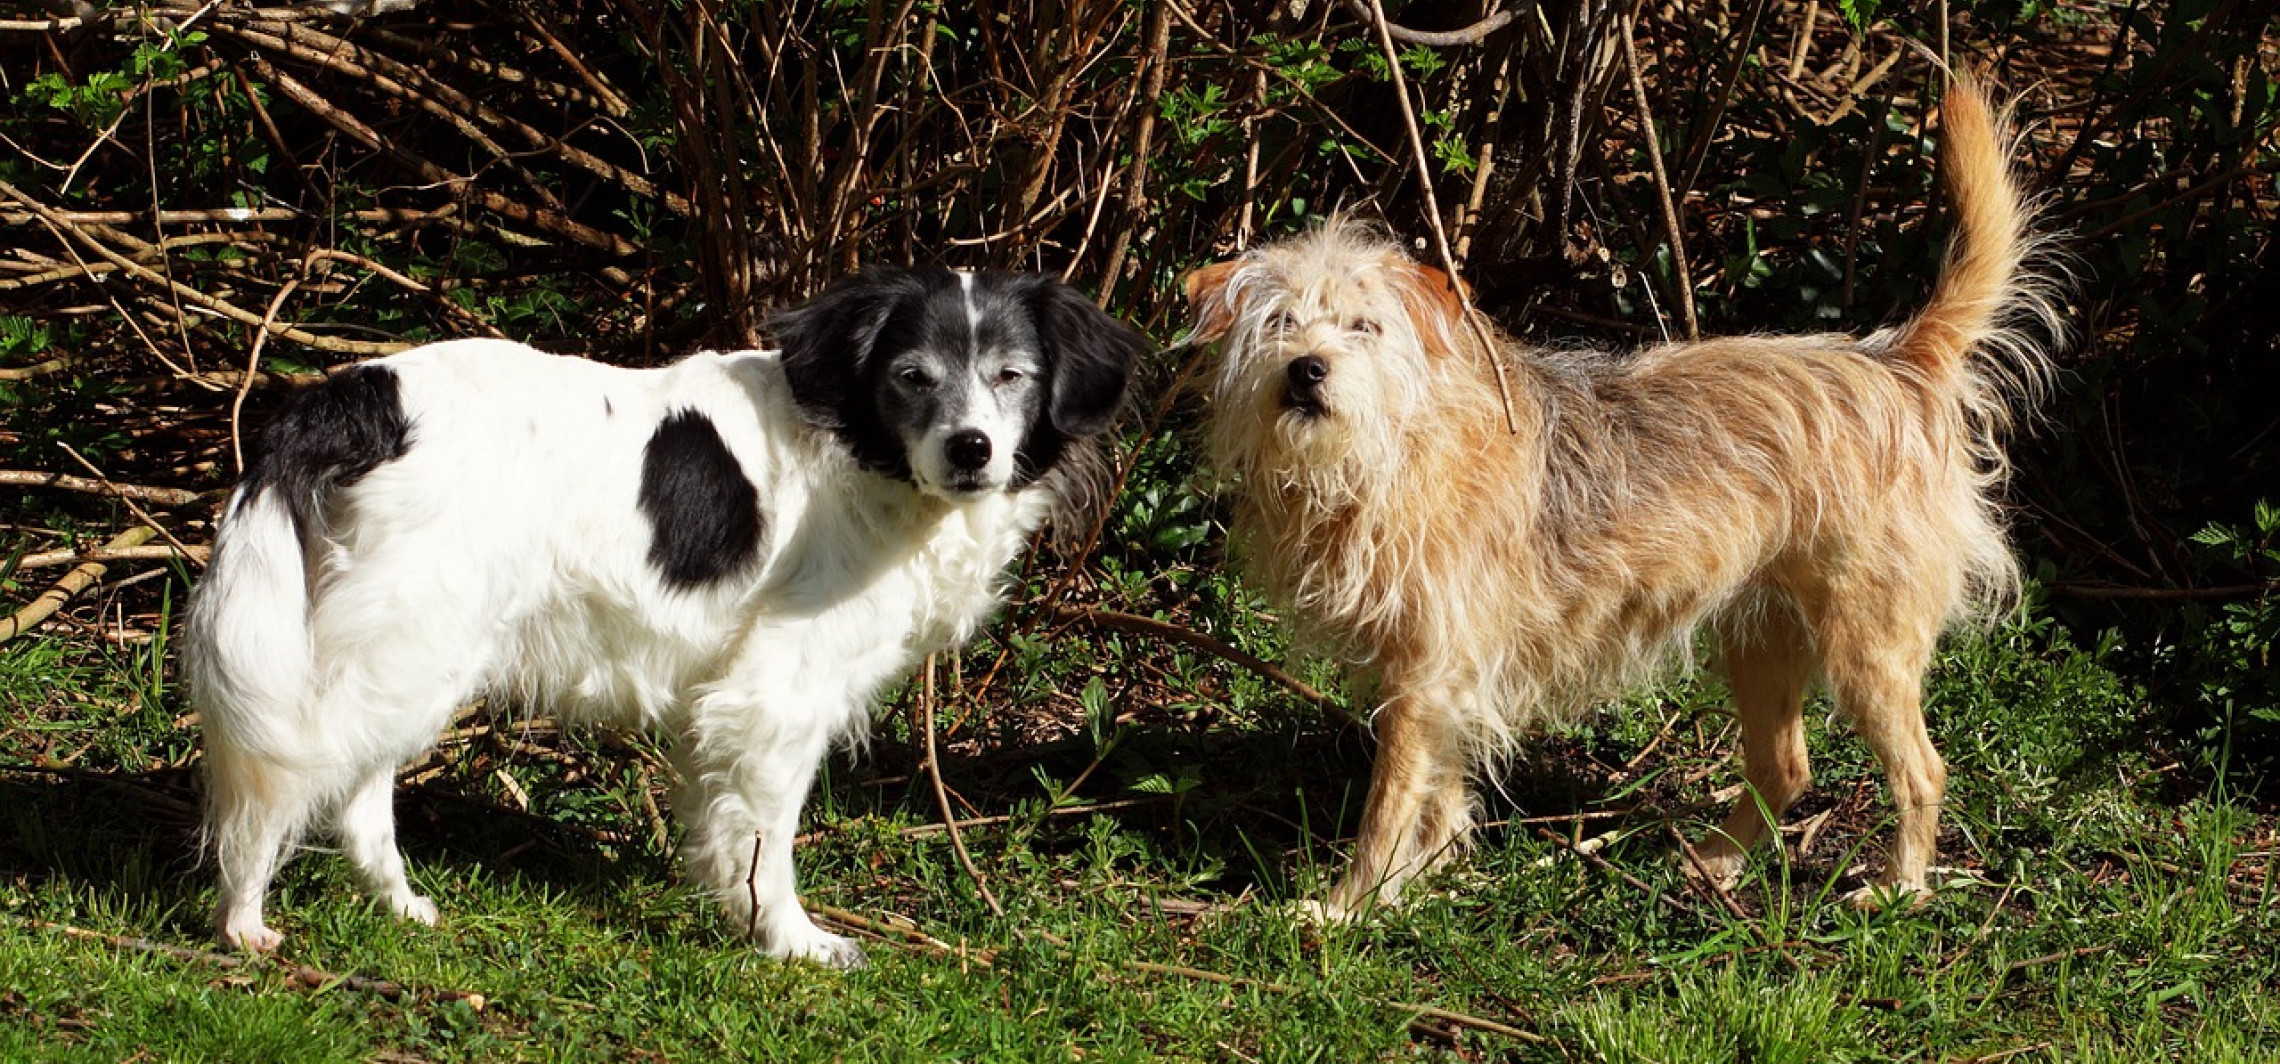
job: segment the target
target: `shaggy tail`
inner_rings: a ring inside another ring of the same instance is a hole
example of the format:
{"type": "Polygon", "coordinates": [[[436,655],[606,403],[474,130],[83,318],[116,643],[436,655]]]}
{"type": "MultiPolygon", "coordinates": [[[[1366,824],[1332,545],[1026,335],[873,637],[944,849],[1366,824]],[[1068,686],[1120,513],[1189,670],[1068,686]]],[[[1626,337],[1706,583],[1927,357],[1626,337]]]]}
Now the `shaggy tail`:
{"type": "Polygon", "coordinates": [[[2004,117],[1973,78],[1960,72],[1952,78],[1941,109],[1941,152],[1946,190],[1956,216],[1956,230],[1928,307],[1900,329],[1891,346],[1893,353],[1939,381],[1953,381],[1968,371],[1973,353],[2010,355],[1998,364],[1997,374],[2023,391],[2038,391],[2045,363],[2037,344],[2012,332],[2011,323],[2022,315],[2039,319],[2055,333],[2058,322],[2043,292],[2049,285],[2028,267],[2040,244],[2029,228],[2033,212],[2014,181],[2008,162],[2009,137],[2004,117]]]}
{"type": "Polygon", "coordinates": [[[228,501],[211,563],[191,603],[184,639],[185,670],[211,746],[268,749],[277,744],[263,732],[297,716],[308,698],[314,654],[308,624],[308,579],[301,534],[290,508],[279,492],[247,485],[228,501]]]}

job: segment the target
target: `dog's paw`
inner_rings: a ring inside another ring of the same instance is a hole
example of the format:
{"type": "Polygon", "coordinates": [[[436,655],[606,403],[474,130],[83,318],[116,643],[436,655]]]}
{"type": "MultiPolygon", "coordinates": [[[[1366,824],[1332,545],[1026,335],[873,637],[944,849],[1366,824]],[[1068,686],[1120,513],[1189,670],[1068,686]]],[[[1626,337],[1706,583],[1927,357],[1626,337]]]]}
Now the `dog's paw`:
{"type": "Polygon", "coordinates": [[[1741,883],[1747,856],[1739,852],[1717,850],[1707,843],[1697,849],[1691,858],[1683,852],[1678,856],[1680,871],[1688,878],[1709,884],[1718,890],[1731,891],[1741,883]]]}
{"type": "Polygon", "coordinates": [[[269,953],[275,951],[282,942],[283,935],[265,926],[257,918],[250,921],[224,921],[217,927],[216,936],[219,942],[226,947],[256,953],[269,953]]]}
{"type": "Polygon", "coordinates": [[[851,939],[829,933],[809,924],[804,927],[779,930],[766,950],[769,955],[788,961],[805,961],[836,970],[854,970],[867,967],[868,961],[861,947],[851,939]]]}
{"type": "Polygon", "coordinates": [[[1359,913],[1337,902],[1330,900],[1305,899],[1294,903],[1293,910],[1300,920],[1315,927],[1322,928],[1342,926],[1354,923],[1359,917],[1359,913]]]}
{"type": "Polygon", "coordinates": [[[1932,899],[1932,893],[1926,886],[1884,883],[1873,883],[1847,893],[1842,900],[1856,911],[1874,913],[1897,907],[1905,911],[1921,908],[1932,899]]]}
{"type": "Polygon", "coordinates": [[[391,911],[397,918],[432,927],[438,924],[440,917],[439,908],[427,897],[415,894],[407,894],[389,899],[391,911]]]}

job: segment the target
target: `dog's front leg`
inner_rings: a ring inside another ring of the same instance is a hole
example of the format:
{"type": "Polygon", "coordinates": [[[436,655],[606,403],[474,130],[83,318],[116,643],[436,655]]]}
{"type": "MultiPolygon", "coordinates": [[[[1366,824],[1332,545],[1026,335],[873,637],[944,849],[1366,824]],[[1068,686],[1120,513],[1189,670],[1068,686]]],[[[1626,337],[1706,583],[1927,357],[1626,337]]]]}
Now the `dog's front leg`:
{"type": "Polygon", "coordinates": [[[816,927],[799,904],[792,845],[806,795],[831,739],[830,716],[804,707],[787,711],[717,692],[700,700],[689,732],[674,755],[684,788],[677,808],[688,824],[683,850],[691,877],[714,893],[730,923],[774,957],[809,960],[833,968],[860,968],[866,961],[854,942],[816,927]]]}
{"type": "Polygon", "coordinates": [[[1406,883],[1452,843],[1463,825],[1450,814],[1450,787],[1461,801],[1464,770],[1448,724],[1449,700],[1434,693],[1401,694],[1388,701],[1372,720],[1378,745],[1353,860],[1345,877],[1313,911],[1323,920],[1351,920],[1379,901],[1394,902],[1406,883]],[[1425,824],[1428,812],[1433,813],[1434,824],[1425,824]],[[1423,839],[1427,828],[1437,838],[1423,839]],[[1421,843],[1433,852],[1421,852],[1421,843]]]}

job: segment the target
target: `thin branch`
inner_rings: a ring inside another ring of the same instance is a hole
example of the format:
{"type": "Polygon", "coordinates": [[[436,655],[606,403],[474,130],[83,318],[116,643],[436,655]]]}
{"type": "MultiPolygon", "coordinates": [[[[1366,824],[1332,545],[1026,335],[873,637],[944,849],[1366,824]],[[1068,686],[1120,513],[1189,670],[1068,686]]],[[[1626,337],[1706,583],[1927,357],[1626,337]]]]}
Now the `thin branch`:
{"type": "Polygon", "coordinates": [[[1382,9],[1377,3],[1363,0],[1346,0],[1347,6],[1365,21],[1380,24],[1392,39],[1403,43],[1435,47],[1457,47],[1477,44],[1512,21],[1514,17],[1511,11],[1501,10],[1492,11],[1470,26],[1448,31],[1421,31],[1384,21],[1382,9]]]}
{"type": "MultiPolygon", "coordinates": [[[[43,622],[71,599],[99,580],[108,569],[102,561],[88,561],[76,567],[30,603],[9,617],[0,620],[0,642],[5,642],[43,622]]],[[[153,528],[138,525],[123,532],[106,543],[104,549],[115,550],[139,546],[152,537],[153,528]]]]}
{"type": "MultiPolygon", "coordinates": [[[[159,523],[132,498],[119,494],[119,499],[134,515],[159,536],[183,552],[184,556],[196,561],[190,548],[159,523]]],[[[69,444],[58,440],[58,447],[103,482],[108,483],[110,479],[87,458],[69,444]]]]}
{"type": "Polygon", "coordinates": [[[107,480],[98,480],[52,472],[9,470],[0,470],[0,485],[47,488],[139,499],[167,506],[182,506],[197,502],[203,497],[201,493],[184,489],[121,484],[107,480]]]}
{"type": "Polygon", "coordinates": [[[235,468],[241,476],[245,471],[245,464],[241,418],[244,403],[258,377],[259,362],[270,329],[286,301],[301,284],[310,265],[309,260],[304,260],[300,271],[279,288],[270,302],[249,346],[246,366],[240,384],[233,396],[229,411],[230,441],[235,468]]]}
{"type": "Polygon", "coordinates": [[[257,969],[272,966],[300,987],[321,990],[337,987],[378,996],[396,1003],[408,998],[445,1002],[462,1001],[478,1012],[487,1006],[485,994],[450,989],[416,990],[394,981],[347,974],[339,974],[279,960],[238,956],[168,944],[137,937],[115,935],[48,921],[9,915],[7,920],[38,929],[53,931],[72,938],[102,943],[114,947],[231,969],[257,969]]]}
{"type": "Polygon", "coordinates": [[[958,861],[994,915],[1003,919],[1005,911],[973,862],[962,837],[942,779],[936,736],[935,656],[929,654],[923,667],[923,689],[917,710],[924,739],[925,759],[931,785],[941,811],[944,825],[958,861]]]}
{"type": "Polygon", "coordinates": [[[1509,433],[1518,433],[1519,428],[1509,388],[1502,353],[1484,316],[1474,304],[1468,287],[1461,281],[1459,268],[1442,220],[1431,168],[1392,33],[1392,24],[1383,11],[1381,0],[1368,0],[1370,11],[1391,76],[1425,204],[1425,211],[1443,267],[1462,307],[1462,314],[1493,369],[1509,433]]]}
{"type": "Polygon", "coordinates": [[[177,558],[188,558],[202,564],[210,557],[210,548],[191,547],[186,555],[182,548],[167,546],[134,546],[118,548],[103,547],[85,550],[57,550],[25,555],[16,560],[15,568],[19,571],[86,562],[109,563],[171,560],[177,558]]]}
{"type": "Polygon", "coordinates": [[[1309,702],[1326,709],[1339,710],[1322,693],[1303,680],[1279,667],[1212,636],[1173,624],[1133,614],[1109,610],[1052,605],[1044,607],[1048,616],[1058,621],[1086,624],[1175,641],[1200,649],[1240,666],[1285,687],[1309,702]]]}
{"type": "MultiPolygon", "coordinates": [[[[80,227],[55,217],[53,211],[5,181],[0,181],[0,191],[41,216],[58,230],[67,233],[116,266],[175,295],[244,324],[261,325],[262,318],[231,303],[165,277],[110,248],[80,227]]],[[[295,327],[271,323],[265,327],[290,340],[323,350],[359,355],[389,354],[405,349],[409,343],[353,341],[315,335],[295,327]]]]}
{"type": "Polygon", "coordinates": [[[1634,14],[1627,11],[1619,18],[1625,63],[1655,186],[1659,199],[1674,268],[1674,279],[1678,292],[1682,323],[1689,341],[1700,338],[1694,303],[1692,279],[1676,204],[1664,165],[1649,100],[1645,89],[1635,41],[1634,14]]]}
{"type": "Polygon", "coordinates": [[[1547,829],[1540,827],[1536,830],[1539,836],[1582,859],[1596,868],[1614,875],[1629,885],[1647,894],[1651,900],[1686,915],[1696,915],[1695,910],[1684,902],[1663,893],[1629,873],[1617,867],[1594,853],[1570,843],[1567,839],[1547,829]]]}
{"type": "MultiPolygon", "coordinates": [[[[1462,1027],[1493,1033],[1531,1044],[1542,1045],[1556,1044],[1552,1038],[1495,1020],[1433,1006],[1387,999],[1377,999],[1376,1003],[1388,1008],[1409,1012],[1415,1017],[1411,1022],[1412,1029],[1419,1029],[1421,1019],[1432,1019],[1462,1027]]],[[[1122,966],[1131,970],[1259,990],[1285,996],[1297,995],[1298,989],[1288,984],[1216,972],[1187,966],[1135,960],[1122,962],[1122,966]]],[[[1423,1027],[1424,1033],[1439,1035],[1444,1033],[1423,1027]]]]}

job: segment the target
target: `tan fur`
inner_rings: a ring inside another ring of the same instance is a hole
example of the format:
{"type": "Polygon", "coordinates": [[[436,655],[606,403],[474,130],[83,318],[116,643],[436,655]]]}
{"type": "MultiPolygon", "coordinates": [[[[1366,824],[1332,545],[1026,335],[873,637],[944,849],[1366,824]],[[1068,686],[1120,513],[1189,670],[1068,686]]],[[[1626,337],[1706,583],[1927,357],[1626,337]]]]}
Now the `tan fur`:
{"type": "MultiPolygon", "coordinates": [[[[1906,892],[1924,889],[1946,770],[1926,734],[1920,703],[1923,676],[1944,628],[1993,616],[2013,601],[2019,581],[1994,495],[2007,470],[2000,447],[2014,404],[2040,388],[2046,359],[2006,327],[2022,312],[2052,316],[2025,262],[2028,213],[2007,172],[2001,129],[1976,87],[1961,81],[1951,89],[1942,127],[1959,234],[1929,306],[1907,325],[1872,336],[1741,337],[1658,347],[1625,357],[1481,345],[1448,278],[1346,220],[1197,272],[1187,282],[1198,336],[1224,347],[1210,391],[1209,451],[1236,488],[1237,541],[1251,574],[1311,632],[1379,682],[1378,754],[1352,869],[1324,907],[1346,914],[1387,896],[1459,842],[1469,820],[1469,776],[1503,758],[1542,721],[1581,712],[1686,655],[1698,630],[1711,630],[1736,695],[1747,777],[1775,816],[1808,786],[1800,700],[1817,674],[1887,769],[1900,822],[1885,882],[1906,892]],[[1328,363],[1319,417],[1286,406],[1292,362],[1310,354],[1328,363]],[[1492,360],[1502,358],[1518,432],[1509,430],[1492,360]]],[[[1730,881],[1768,826],[1748,799],[1699,850],[1709,873],[1730,881]]]]}

